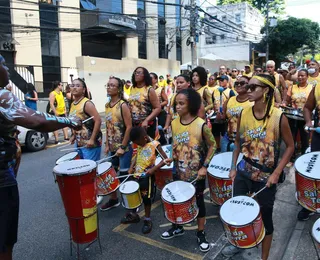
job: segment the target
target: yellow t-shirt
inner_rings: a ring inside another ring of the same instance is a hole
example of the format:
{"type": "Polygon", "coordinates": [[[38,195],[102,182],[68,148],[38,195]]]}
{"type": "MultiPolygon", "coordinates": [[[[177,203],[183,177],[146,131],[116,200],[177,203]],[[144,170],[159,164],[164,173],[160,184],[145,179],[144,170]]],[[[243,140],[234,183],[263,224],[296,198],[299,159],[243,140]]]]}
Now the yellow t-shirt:
{"type": "Polygon", "coordinates": [[[132,86],[131,86],[128,88],[127,89],[124,85],[124,89],[123,87],[124,91],[124,93],[129,97],[130,96],[130,92],[132,88],[132,86]]]}
{"type": "Polygon", "coordinates": [[[158,86],[161,87],[165,87],[166,85],[166,81],[164,80],[162,81],[158,81],[158,86]]]}
{"type": "Polygon", "coordinates": [[[315,112],[316,110],[315,117],[315,125],[316,127],[320,126],[320,84],[318,84],[315,88],[314,94],[316,103],[316,107],[315,112]]]}
{"type": "Polygon", "coordinates": [[[150,102],[148,97],[150,88],[153,88],[150,86],[146,87],[139,88],[137,87],[132,87],[129,98],[128,102],[132,117],[132,121],[134,125],[137,125],[141,123],[151,114],[152,110],[152,106],[150,102]]]}
{"type": "Polygon", "coordinates": [[[320,73],[317,77],[313,77],[309,76],[308,79],[308,83],[314,86],[314,87],[316,86],[320,86],[320,73]]]}
{"type": "Polygon", "coordinates": [[[154,140],[154,141],[147,143],[144,147],[138,146],[137,151],[136,163],[135,168],[134,177],[138,177],[149,169],[150,169],[155,166],[156,156],[157,156],[156,152],[156,148],[161,144],[159,142],[154,140]]]}
{"type": "Polygon", "coordinates": [[[286,95],[291,97],[291,104],[293,108],[296,108],[303,109],[306,102],[311,91],[313,87],[313,85],[312,84],[308,84],[306,87],[302,88],[297,85],[294,85],[288,89],[287,93],[288,94],[286,95]]]}
{"type": "Polygon", "coordinates": [[[55,100],[57,104],[56,108],[56,112],[58,115],[62,115],[65,114],[65,107],[66,109],[65,104],[64,97],[62,91],[60,91],[60,93],[55,92],[57,91],[53,91],[49,94],[53,93],[53,94],[55,98],[55,100]]]}

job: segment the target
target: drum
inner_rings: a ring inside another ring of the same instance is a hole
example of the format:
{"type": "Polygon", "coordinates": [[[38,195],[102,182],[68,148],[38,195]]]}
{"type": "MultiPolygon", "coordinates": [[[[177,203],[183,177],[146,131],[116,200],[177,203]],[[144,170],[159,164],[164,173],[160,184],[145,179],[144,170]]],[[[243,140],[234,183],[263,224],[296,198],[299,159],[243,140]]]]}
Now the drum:
{"type": "Polygon", "coordinates": [[[97,238],[97,208],[96,185],[95,178],[96,180],[96,162],[89,160],[78,159],[80,160],[69,161],[56,165],[53,170],[57,180],[61,195],[63,201],[71,232],[73,241],[80,244],[85,243],[89,243],[93,241],[97,238]]]}
{"type": "Polygon", "coordinates": [[[120,182],[115,171],[110,162],[103,162],[105,163],[98,164],[97,173],[96,183],[97,185],[97,194],[100,195],[107,195],[117,190],[120,185],[120,182]]]}
{"type": "Polygon", "coordinates": [[[313,152],[302,155],[295,161],[294,168],[295,166],[296,188],[298,201],[300,205],[309,210],[315,212],[320,212],[320,195],[318,192],[320,189],[320,180],[319,176],[320,164],[320,152],[313,152]]]}
{"type": "Polygon", "coordinates": [[[166,185],[162,190],[161,195],[164,211],[165,216],[171,223],[178,224],[185,224],[190,222],[194,220],[197,216],[199,212],[198,205],[197,207],[195,193],[196,191],[194,186],[190,183],[182,181],[176,181],[166,185]]]}
{"type": "MultiPolygon", "coordinates": [[[[233,152],[224,152],[226,153],[221,153],[214,156],[211,161],[208,168],[208,181],[210,193],[211,198],[214,203],[218,205],[221,205],[232,196],[232,181],[229,177],[229,175],[232,159],[233,152]]],[[[242,159],[243,155],[240,154],[237,161],[237,165],[242,159]]]]}
{"type": "MultiPolygon", "coordinates": [[[[172,174],[173,168],[173,161],[170,165],[170,166],[165,165],[155,173],[155,183],[158,189],[161,190],[162,190],[164,186],[173,181],[173,172],[172,174]]],[[[164,145],[166,146],[162,146],[163,151],[165,152],[168,158],[172,157],[172,146],[170,145],[164,145]]],[[[156,159],[156,163],[154,164],[158,165],[162,160],[161,156],[159,154],[157,158],[156,159]]]]}
{"type": "Polygon", "coordinates": [[[135,181],[128,181],[121,184],[119,189],[122,199],[122,204],[124,208],[129,209],[134,209],[139,207],[142,203],[142,198],[140,192],[139,183],[135,181]]]}
{"type": "Polygon", "coordinates": [[[314,239],[318,244],[319,246],[320,244],[320,217],[314,224],[312,228],[312,233],[311,231],[312,236],[314,239]]]}
{"type": "Polygon", "coordinates": [[[251,248],[256,246],[261,243],[264,238],[265,234],[265,230],[264,226],[260,212],[260,208],[257,202],[253,199],[247,196],[236,196],[228,200],[221,206],[220,213],[220,217],[223,223],[229,242],[233,245],[239,248],[251,248]]]}
{"type": "Polygon", "coordinates": [[[303,122],[304,118],[303,113],[301,109],[297,109],[290,107],[282,107],[282,110],[285,115],[289,118],[296,120],[302,120],[303,122]]]}
{"type": "Polygon", "coordinates": [[[81,159],[81,158],[78,152],[72,152],[68,153],[62,156],[56,160],[56,165],[60,164],[60,163],[68,161],[77,160],[81,159]]]}

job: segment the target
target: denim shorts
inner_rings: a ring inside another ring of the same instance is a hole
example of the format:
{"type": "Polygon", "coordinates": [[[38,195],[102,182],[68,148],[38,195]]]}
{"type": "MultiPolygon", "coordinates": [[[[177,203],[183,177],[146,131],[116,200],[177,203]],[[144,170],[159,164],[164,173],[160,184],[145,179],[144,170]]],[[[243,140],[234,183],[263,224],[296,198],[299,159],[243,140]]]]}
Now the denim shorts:
{"type": "Polygon", "coordinates": [[[101,146],[93,148],[84,148],[78,149],[79,154],[81,158],[82,159],[86,159],[96,161],[100,160],[101,152],[101,146]]]}
{"type": "MultiPolygon", "coordinates": [[[[126,152],[121,156],[120,157],[116,156],[112,158],[111,158],[110,162],[112,163],[113,167],[118,167],[120,172],[125,172],[129,170],[131,163],[131,161],[133,150],[130,144],[129,146],[129,151],[126,152]]],[[[112,156],[116,153],[114,152],[109,152],[107,157],[112,156]]]]}

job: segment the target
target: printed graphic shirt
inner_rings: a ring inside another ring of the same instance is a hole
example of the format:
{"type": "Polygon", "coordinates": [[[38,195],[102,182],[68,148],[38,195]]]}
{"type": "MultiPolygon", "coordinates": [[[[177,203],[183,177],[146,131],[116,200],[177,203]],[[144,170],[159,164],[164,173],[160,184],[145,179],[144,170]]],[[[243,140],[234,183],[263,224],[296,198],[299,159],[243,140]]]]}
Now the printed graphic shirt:
{"type": "Polygon", "coordinates": [[[189,125],[185,125],[180,122],[180,117],[179,117],[172,121],[172,134],[173,142],[172,146],[173,152],[173,159],[176,169],[176,173],[181,180],[186,181],[192,181],[197,177],[198,171],[201,167],[205,159],[206,153],[206,148],[205,143],[203,137],[203,129],[205,122],[204,120],[198,117],[193,120],[189,125]]]}
{"type": "Polygon", "coordinates": [[[308,83],[312,85],[314,86],[312,87],[320,86],[320,73],[317,77],[313,77],[309,76],[308,79],[308,83]]]}
{"type": "Polygon", "coordinates": [[[280,124],[281,126],[282,111],[277,108],[273,108],[272,114],[265,120],[259,120],[255,118],[252,107],[248,107],[242,110],[239,133],[240,131],[240,147],[244,157],[238,165],[238,171],[240,171],[252,180],[260,182],[266,182],[268,178],[276,166],[279,156],[281,139],[280,124]]]}
{"type": "Polygon", "coordinates": [[[162,96],[162,91],[164,91],[164,89],[163,88],[158,86],[155,90],[157,96],[161,105],[162,101],[163,103],[162,96]]]}
{"type": "Polygon", "coordinates": [[[310,93],[313,88],[313,86],[312,84],[308,84],[307,86],[302,88],[297,85],[293,85],[292,87],[288,89],[287,95],[291,97],[291,104],[293,108],[296,108],[303,109],[306,102],[310,93]]]}
{"type": "Polygon", "coordinates": [[[138,125],[140,124],[151,114],[152,110],[152,106],[150,102],[148,97],[150,88],[153,88],[150,86],[148,87],[144,87],[140,88],[136,87],[132,87],[128,101],[132,116],[133,125],[138,125]]]}
{"type": "Polygon", "coordinates": [[[229,88],[225,88],[222,93],[220,93],[219,88],[219,87],[215,89],[212,95],[213,101],[213,107],[215,112],[223,112],[221,111],[220,110],[220,106],[224,106],[223,105],[230,97],[235,96],[234,92],[230,89],[229,88]],[[222,105],[221,102],[220,102],[221,100],[219,99],[222,99],[222,105]]]}
{"type": "MultiPolygon", "coordinates": [[[[8,119],[15,116],[8,113],[13,104],[13,97],[7,104],[9,108],[8,110],[0,106],[0,169],[0,188],[17,185],[16,177],[18,170],[20,160],[21,156],[21,148],[19,143],[17,140],[17,126],[10,122],[8,119]]],[[[11,95],[8,90],[0,89],[0,99],[3,103],[2,96],[3,94],[7,94],[11,95]]]]}
{"type": "Polygon", "coordinates": [[[121,100],[118,101],[118,102],[111,107],[110,103],[106,103],[105,108],[106,122],[107,140],[110,152],[116,152],[120,147],[124,138],[124,134],[126,129],[123,118],[122,111],[122,105],[126,106],[126,105],[125,101],[121,100]]]}
{"type": "MultiPolygon", "coordinates": [[[[86,146],[87,142],[91,138],[94,126],[94,122],[95,121],[91,120],[83,124],[83,125],[81,130],[75,131],[76,135],[76,139],[77,147],[81,147],[86,146]]],[[[74,101],[71,105],[70,112],[70,116],[75,115],[81,119],[82,120],[84,120],[90,117],[90,116],[85,113],[84,109],[85,105],[87,102],[91,102],[89,99],[84,97],[79,102],[75,104],[74,101]]],[[[102,142],[102,133],[100,130],[96,137],[94,147],[100,147],[102,142]]]]}
{"type": "Polygon", "coordinates": [[[138,177],[143,173],[144,173],[149,169],[153,168],[155,165],[157,153],[156,155],[156,148],[161,144],[157,141],[153,141],[148,143],[143,147],[139,146],[138,145],[137,152],[137,156],[135,170],[134,177],[138,177]]]}
{"type": "Polygon", "coordinates": [[[236,97],[235,96],[230,98],[227,104],[226,115],[228,121],[228,125],[227,134],[230,141],[234,141],[236,137],[237,129],[237,122],[242,110],[245,108],[253,105],[253,103],[248,100],[244,102],[238,102],[236,97]]]}
{"type": "Polygon", "coordinates": [[[208,86],[204,86],[196,90],[199,94],[202,100],[204,107],[207,108],[206,110],[210,108],[212,108],[212,102],[211,93],[208,86]],[[209,106],[211,107],[208,107],[209,106]]]}

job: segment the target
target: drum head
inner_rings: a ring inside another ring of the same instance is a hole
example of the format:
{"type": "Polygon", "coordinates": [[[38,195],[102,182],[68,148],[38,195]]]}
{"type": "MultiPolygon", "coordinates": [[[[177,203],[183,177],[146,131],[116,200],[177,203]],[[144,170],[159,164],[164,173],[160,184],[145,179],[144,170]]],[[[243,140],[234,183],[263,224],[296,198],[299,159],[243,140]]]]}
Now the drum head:
{"type": "Polygon", "coordinates": [[[73,160],[78,154],[78,152],[72,152],[68,153],[59,158],[56,162],[56,164],[59,164],[63,162],[73,160]]]}
{"type": "Polygon", "coordinates": [[[120,186],[119,191],[124,194],[131,194],[135,192],[139,189],[139,186],[138,182],[134,181],[129,181],[122,183],[120,186]]]}
{"type": "Polygon", "coordinates": [[[182,181],[176,181],[168,184],[162,189],[161,196],[164,200],[170,203],[176,204],[177,203],[182,203],[187,201],[193,197],[195,193],[195,187],[190,183],[182,181]]]}
{"type": "Polygon", "coordinates": [[[313,238],[318,242],[316,243],[320,243],[320,217],[314,224],[312,228],[312,234],[313,238]]]}
{"type": "MultiPolygon", "coordinates": [[[[233,152],[224,152],[226,153],[221,153],[214,156],[211,161],[208,168],[208,173],[213,176],[223,179],[229,179],[229,173],[231,169],[231,165],[233,152]]],[[[243,155],[241,154],[240,153],[237,161],[237,165],[242,159],[243,155]]]]}
{"type": "MultiPolygon", "coordinates": [[[[172,150],[171,152],[172,146],[170,145],[164,145],[166,146],[162,146],[162,150],[165,152],[168,158],[172,157],[172,150]]],[[[164,166],[160,168],[162,169],[172,169],[173,167],[173,162],[169,165],[171,166],[164,165],[164,166]]],[[[156,161],[155,165],[158,165],[162,160],[161,156],[159,154],[156,159],[156,161]]]]}
{"type": "Polygon", "coordinates": [[[320,179],[319,173],[320,165],[320,152],[310,152],[312,153],[308,153],[301,156],[296,160],[294,165],[297,172],[306,177],[313,179],[320,179]]]}
{"type": "Polygon", "coordinates": [[[81,160],[77,160],[67,161],[55,166],[53,170],[54,174],[62,176],[62,175],[71,176],[82,175],[87,173],[91,171],[97,167],[97,165],[95,161],[83,159],[79,159],[81,160]]]}
{"type": "Polygon", "coordinates": [[[112,166],[113,165],[109,162],[106,162],[98,164],[97,171],[97,175],[99,175],[105,172],[111,168],[112,166]]]}
{"type": "Polygon", "coordinates": [[[228,224],[235,226],[243,226],[248,224],[252,222],[258,217],[260,210],[260,208],[257,202],[253,199],[247,196],[237,196],[232,198],[231,198],[224,203],[221,207],[220,212],[221,219],[228,224]]]}

